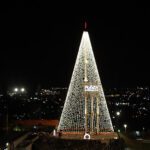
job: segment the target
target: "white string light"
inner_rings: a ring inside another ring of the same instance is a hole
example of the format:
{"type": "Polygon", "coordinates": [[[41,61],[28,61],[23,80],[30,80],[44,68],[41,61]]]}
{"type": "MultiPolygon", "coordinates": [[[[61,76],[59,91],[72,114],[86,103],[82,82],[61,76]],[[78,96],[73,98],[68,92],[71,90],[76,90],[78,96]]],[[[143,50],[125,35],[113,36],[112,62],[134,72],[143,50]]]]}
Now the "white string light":
{"type": "Polygon", "coordinates": [[[114,131],[109,113],[103,90],[98,71],[93,52],[88,32],[83,32],[83,33],[80,45],[79,50],[74,68],[71,80],[63,109],[58,127],[58,131],[74,131],[78,132],[81,131],[85,131],[86,126],[89,132],[90,131],[94,132],[111,131],[109,132],[114,131]],[[93,109],[91,109],[91,104],[93,107],[93,109]],[[85,102],[85,96],[87,101],[85,102]],[[85,104],[87,104],[86,108],[85,104]],[[86,120],[87,118],[87,122],[86,124],[86,120]],[[93,121],[91,124],[91,120],[93,121]],[[87,115],[84,114],[87,113],[87,115]],[[91,128],[92,125],[92,130],[91,128]]]}

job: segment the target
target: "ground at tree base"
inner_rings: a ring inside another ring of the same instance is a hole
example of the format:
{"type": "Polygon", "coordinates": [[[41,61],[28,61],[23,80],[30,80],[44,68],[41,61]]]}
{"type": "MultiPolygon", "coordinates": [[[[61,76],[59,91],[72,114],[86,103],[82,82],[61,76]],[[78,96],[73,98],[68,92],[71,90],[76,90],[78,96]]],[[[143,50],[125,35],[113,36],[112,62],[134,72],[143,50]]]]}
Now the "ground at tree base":
{"type": "MultiPolygon", "coordinates": [[[[109,140],[117,139],[119,138],[117,133],[115,132],[99,132],[98,134],[94,133],[93,134],[89,134],[90,136],[90,140],[98,140],[102,142],[103,143],[108,143],[109,140]]],[[[84,139],[84,137],[85,133],[83,132],[62,132],[58,135],[55,136],[62,139],[76,139],[80,140],[84,139]]],[[[51,135],[53,136],[52,133],[51,135]]]]}
{"type": "Polygon", "coordinates": [[[97,139],[86,140],[84,139],[66,139],[58,137],[53,137],[50,135],[41,135],[37,141],[33,144],[32,149],[33,150],[67,150],[124,150],[125,147],[124,142],[122,139],[111,139],[104,141],[100,139],[99,140],[97,139]]]}

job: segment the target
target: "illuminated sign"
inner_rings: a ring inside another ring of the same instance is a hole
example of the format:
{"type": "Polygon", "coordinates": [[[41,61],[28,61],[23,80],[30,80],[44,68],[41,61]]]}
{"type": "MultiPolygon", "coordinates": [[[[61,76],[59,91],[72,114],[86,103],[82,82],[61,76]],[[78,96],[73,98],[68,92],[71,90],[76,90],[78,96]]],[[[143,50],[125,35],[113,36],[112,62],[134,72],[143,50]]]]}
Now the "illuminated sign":
{"type": "Polygon", "coordinates": [[[85,91],[98,91],[98,86],[92,85],[88,85],[90,86],[86,85],[85,86],[85,91]]]}

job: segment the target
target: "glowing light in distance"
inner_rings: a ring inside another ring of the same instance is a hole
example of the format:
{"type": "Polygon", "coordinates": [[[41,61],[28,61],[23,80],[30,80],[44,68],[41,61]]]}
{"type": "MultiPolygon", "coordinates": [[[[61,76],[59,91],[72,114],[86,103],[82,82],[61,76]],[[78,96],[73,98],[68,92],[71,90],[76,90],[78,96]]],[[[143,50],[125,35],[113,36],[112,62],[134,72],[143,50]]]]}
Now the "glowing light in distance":
{"type": "Polygon", "coordinates": [[[15,88],[14,91],[17,92],[18,92],[18,88],[15,88]]]}
{"type": "Polygon", "coordinates": [[[120,112],[116,112],[116,115],[119,116],[120,116],[120,112]]]}
{"type": "Polygon", "coordinates": [[[24,92],[26,90],[23,88],[21,88],[21,92],[24,92]]]}

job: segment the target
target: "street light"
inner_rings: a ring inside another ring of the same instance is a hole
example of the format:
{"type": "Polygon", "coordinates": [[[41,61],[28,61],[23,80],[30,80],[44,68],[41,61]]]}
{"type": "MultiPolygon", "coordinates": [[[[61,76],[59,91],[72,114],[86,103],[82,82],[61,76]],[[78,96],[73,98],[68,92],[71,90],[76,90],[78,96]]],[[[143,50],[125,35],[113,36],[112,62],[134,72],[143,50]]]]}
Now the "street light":
{"type": "Polygon", "coordinates": [[[18,88],[14,88],[14,91],[17,92],[18,92],[18,88]]]}
{"type": "Polygon", "coordinates": [[[117,116],[120,116],[120,112],[118,110],[116,113],[117,116]]]}
{"type": "Polygon", "coordinates": [[[117,118],[116,116],[116,125],[119,129],[119,123],[120,111],[117,111],[116,114],[117,118]]]}
{"type": "Polygon", "coordinates": [[[23,88],[21,88],[21,92],[25,92],[25,89],[23,88]]]}
{"type": "Polygon", "coordinates": [[[127,124],[124,124],[125,131],[126,133],[127,124]]]}

